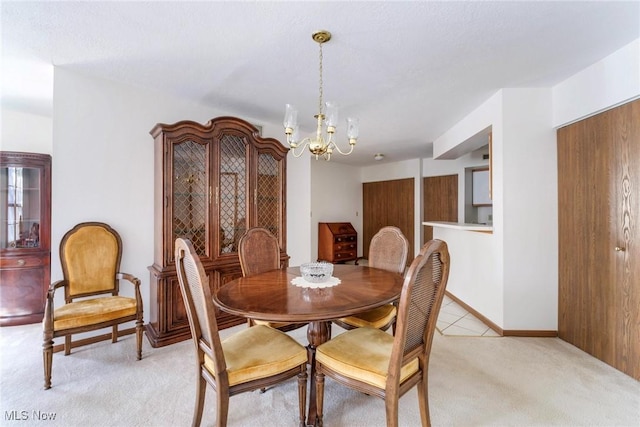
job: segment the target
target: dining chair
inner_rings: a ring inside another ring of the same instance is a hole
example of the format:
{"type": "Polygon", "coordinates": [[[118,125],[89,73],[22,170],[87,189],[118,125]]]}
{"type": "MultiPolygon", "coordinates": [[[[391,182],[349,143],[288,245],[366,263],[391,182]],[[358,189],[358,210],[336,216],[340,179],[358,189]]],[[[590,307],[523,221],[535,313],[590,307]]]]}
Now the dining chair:
{"type": "MultiPolygon", "coordinates": [[[[268,230],[262,227],[254,227],[247,230],[240,238],[238,244],[238,252],[243,276],[248,277],[265,272],[282,268],[278,239],[268,230]]],[[[250,326],[257,324],[263,324],[287,332],[304,326],[308,323],[293,323],[264,321],[250,318],[248,321],[250,326]]]]}
{"type": "Polygon", "coordinates": [[[63,236],[59,249],[63,279],[51,284],[46,296],[43,329],[44,389],[49,389],[51,385],[52,366],[54,349],[54,337],[64,337],[64,354],[69,356],[72,348],[85,343],[91,343],[104,338],[99,338],[72,341],[72,335],[95,330],[111,327],[111,333],[106,336],[116,343],[119,335],[118,325],[129,322],[135,322],[137,353],[137,360],[142,358],[143,306],[140,290],[140,280],[130,274],[120,272],[120,265],[122,254],[122,241],[118,232],[107,224],[99,222],[83,222],[75,226],[63,236]],[[119,285],[121,280],[132,285],[133,297],[121,296],[119,285]],[[60,288],[64,289],[64,304],[55,308],[55,292],[60,288]]]}
{"type": "MultiPolygon", "coordinates": [[[[368,261],[368,267],[381,269],[400,274],[403,274],[406,268],[409,248],[409,242],[398,227],[391,226],[387,226],[380,229],[373,237],[370,243],[368,261]]],[[[397,310],[396,304],[391,303],[351,316],[334,320],[334,323],[343,328],[349,330],[360,327],[367,326],[385,330],[394,324],[396,318],[397,310]]]]}
{"type": "Polygon", "coordinates": [[[179,284],[186,310],[196,354],[197,381],[196,386],[196,399],[192,426],[201,425],[207,383],[216,391],[216,426],[222,427],[227,425],[230,397],[245,392],[268,387],[282,382],[296,376],[298,380],[299,414],[299,426],[305,426],[306,385],[307,377],[307,349],[283,332],[264,325],[257,325],[240,331],[221,341],[215,315],[215,309],[208,279],[200,260],[191,242],[186,239],[178,238],[175,242],[175,260],[179,284]]]}
{"type": "Polygon", "coordinates": [[[323,426],[323,404],[325,375],[346,386],[367,394],[385,399],[386,425],[392,427],[398,426],[398,408],[399,398],[416,385],[418,389],[418,397],[422,426],[430,426],[428,398],[428,370],[431,347],[438,315],[444,295],[449,273],[449,255],[446,243],[439,240],[431,240],[423,246],[418,256],[413,260],[405,277],[399,303],[395,336],[376,328],[364,327],[347,331],[316,347],[316,399],[317,413],[316,426],[323,426]]]}

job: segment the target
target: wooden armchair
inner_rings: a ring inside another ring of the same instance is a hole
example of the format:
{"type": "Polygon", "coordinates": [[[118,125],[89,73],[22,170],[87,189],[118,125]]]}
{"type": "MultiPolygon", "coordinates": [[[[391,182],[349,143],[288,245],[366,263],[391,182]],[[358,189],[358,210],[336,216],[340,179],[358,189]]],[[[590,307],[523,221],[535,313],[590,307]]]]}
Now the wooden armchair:
{"type": "MultiPolygon", "coordinates": [[[[249,277],[264,272],[282,268],[280,257],[280,250],[277,238],[265,228],[255,227],[246,231],[240,238],[238,244],[238,251],[242,272],[244,277],[249,277]]],[[[271,322],[253,319],[249,319],[249,325],[260,324],[266,325],[284,331],[290,331],[306,325],[306,323],[295,323],[271,322]]]]}
{"type": "Polygon", "coordinates": [[[284,333],[264,325],[258,325],[243,330],[221,341],[218,330],[211,291],[202,264],[190,241],[178,238],[175,243],[175,258],[179,284],[185,305],[195,350],[197,375],[196,392],[196,400],[192,425],[199,426],[201,422],[207,383],[211,385],[216,392],[217,410],[216,427],[226,426],[230,396],[257,389],[264,389],[269,386],[280,383],[294,376],[298,376],[299,406],[299,426],[305,426],[306,385],[307,377],[307,349],[284,333]]]}
{"type": "Polygon", "coordinates": [[[364,327],[350,330],[317,347],[316,352],[316,395],[317,413],[316,426],[323,426],[323,403],[325,375],[344,385],[370,395],[384,399],[386,411],[386,426],[393,427],[398,425],[398,399],[412,388],[417,385],[422,426],[430,426],[428,399],[428,370],[431,347],[438,315],[444,295],[449,273],[449,255],[446,243],[439,240],[430,240],[422,249],[411,265],[405,278],[399,302],[395,337],[376,328],[364,327]]]}
{"type": "MultiPolygon", "coordinates": [[[[406,268],[409,248],[409,242],[398,227],[386,226],[379,230],[372,238],[369,249],[368,264],[369,267],[381,269],[400,274],[403,274],[406,268]]],[[[343,328],[348,330],[366,326],[386,330],[395,323],[397,309],[395,304],[388,304],[377,308],[360,313],[356,315],[334,320],[334,323],[343,328]]]]}
{"type": "Polygon", "coordinates": [[[65,234],[60,244],[60,256],[64,279],[51,284],[47,294],[43,323],[44,339],[43,349],[44,367],[44,389],[51,388],[51,379],[54,338],[64,336],[64,355],[69,355],[72,347],[97,341],[105,338],[92,339],[76,342],[71,339],[73,334],[112,327],[110,338],[114,344],[118,337],[118,325],[127,322],[135,321],[135,326],[137,349],[137,360],[142,358],[143,310],[139,279],[129,274],[119,272],[122,253],[122,243],[119,234],[107,224],[96,222],[85,222],[77,225],[65,234]],[[134,286],[135,299],[119,295],[119,282],[122,278],[134,286]],[[65,305],[54,309],[54,294],[58,288],[64,288],[65,305]]]}

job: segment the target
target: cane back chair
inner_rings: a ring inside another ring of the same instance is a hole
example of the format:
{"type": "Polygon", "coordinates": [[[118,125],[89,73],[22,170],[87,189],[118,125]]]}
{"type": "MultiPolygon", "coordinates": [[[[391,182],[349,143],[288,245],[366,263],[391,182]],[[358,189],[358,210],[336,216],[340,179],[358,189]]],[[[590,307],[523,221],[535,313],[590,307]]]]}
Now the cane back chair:
{"type": "MultiPolygon", "coordinates": [[[[280,248],[277,238],[265,228],[259,227],[254,227],[246,231],[240,238],[238,244],[238,251],[242,272],[244,277],[249,277],[261,273],[282,268],[280,254],[280,248]]],[[[249,325],[262,324],[284,331],[290,331],[306,325],[306,323],[297,323],[273,322],[254,319],[248,319],[249,325]]]]}
{"type": "Polygon", "coordinates": [[[196,400],[192,425],[197,427],[201,423],[207,383],[216,391],[216,426],[221,427],[226,426],[229,408],[229,400],[231,396],[277,384],[296,376],[298,380],[299,408],[299,426],[305,426],[306,383],[307,379],[307,349],[285,333],[264,325],[257,325],[240,331],[224,340],[220,339],[212,296],[208,280],[196,251],[189,240],[178,238],[175,243],[175,258],[179,284],[185,305],[196,354],[197,381],[196,386],[196,400]]]}
{"type": "MultiPolygon", "coordinates": [[[[409,242],[398,227],[391,226],[387,226],[380,229],[373,237],[370,243],[368,261],[368,266],[393,272],[403,274],[406,268],[409,248],[409,242]]],[[[334,320],[334,323],[343,328],[349,330],[360,327],[366,326],[386,330],[395,323],[397,308],[395,304],[387,304],[352,316],[334,320]]]]}
{"type": "Polygon", "coordinates": [[[329,376],[337,382],[370,395],[384,399],[386,412],[386,426],[398,427],[398,399],[414,386],[418,386],[418,397],[422,426],[430,426],[428,399],[428,371],[429,359],[436,322],[445,291],[449,270],[449,255],[446,243],[439,240],[432,240],[423,246],[406,274],[399,302],[395,336],[376,328],[366,327],[349,330],[316,348],[316,396],[317,413],[316,426],[323,426],[323,404],[325,376],[329,376]]]}

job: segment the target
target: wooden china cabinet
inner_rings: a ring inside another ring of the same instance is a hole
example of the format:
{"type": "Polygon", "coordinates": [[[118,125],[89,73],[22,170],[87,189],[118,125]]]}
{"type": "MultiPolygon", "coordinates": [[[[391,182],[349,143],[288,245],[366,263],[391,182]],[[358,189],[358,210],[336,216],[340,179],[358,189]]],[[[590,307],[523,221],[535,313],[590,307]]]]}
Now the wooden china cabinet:
{"type": "MultiPolygon", "coordinates": [[[[154,139],[155,148],[154,241],[154,264],[149,267],[151,279],[151,296],[150,321],[146,326],[147,337],[154,348],[190,338],[188,321],[179,288],[174,261],[174,243],[177,236],[191,240],[199,255],[213,291],[222,285],[242,275],[237,250],[238,238],[250,227],[258,226],[268,228],[279,240],[282,262],[286,266],[289,258],[286,252],[286,155],[288,151],[277,139],[261,137],[257,128],[242,119],[231,117],[218,117],[203,125],[192,121],[181,121],[174,124],[157,124],[150,132],[154,139]]],[[[216,315],[219,328],[234,326],[246,320],[217,310],[216,315]]]]}
{"type": "Polygon", "coordinates": [[[50,235],[51,213],[51,156],[44,154],[0,151],[0,322],[0,326],[20,325],[41,322],[44,314],[45,297],[50,283],[50,235]]]}

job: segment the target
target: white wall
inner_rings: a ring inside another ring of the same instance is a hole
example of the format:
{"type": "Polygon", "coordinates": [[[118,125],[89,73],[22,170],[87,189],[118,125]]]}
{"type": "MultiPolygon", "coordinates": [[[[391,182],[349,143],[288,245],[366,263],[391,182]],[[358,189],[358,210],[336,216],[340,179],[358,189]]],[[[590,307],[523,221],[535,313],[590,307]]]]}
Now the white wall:
{"type": "MultiPolygon", "coordinates": [[[[479,237],[477,233],[434,229],[434,238],[451,238],[450,247],[453,254],[463,254],[463,257],[452,258],[452,273],[449,284],[449,291],[505,330],[531,329],[536,330],[555,330],[557,325],[557,217],[555,135],[551,125],[551,89],[502,89],[448,132],[434,142],[434,153],[464,152],[456,144],[456,138],[469,138],[491,125],[492,130],[493,198],[493,235],[479,237]]],[[[463,146],[466,140],[459,140],[458,145],[463,146]]]]}
{"type": "MultiPolygon", "coordinates": [[[[118,231],[123,240],[123,254],[121,270],[137,276],[142,282],[142,291],[146,322],[149,314],[149,273],[147,269],[153,262],[153,174],[153,139],[148,133],[157,122],[172,123],[186,118],[204,122],[216,114],[210,109],[184,103],[163,95],[104,80],[86,77],[62,68],[56,68],[54,74],[53,147],[52,193],[52,281],[61,279],[62,275],[57,247],[64,233],[77,223],[85,221],[100,221],[108,223],[118,231]]],[[[129,288],[123,285],[123,293],[129,288]]]]}
{"type": "Polygon", "coordinates": [[[362,252],[363,245],[362,202],[362,183],[411,178],[415,179],[414,192],[414,216],[415,220],[414,237],[416,254],[420,251],[421,235],[422,182],[421,177],[422,159],[413,159],[412,160],[378,164],[357,168],[334,162],[319,161],[311,160],[312,168],[311,188],[313,193],[311,221],[311,243],[312,259],[317,258],[317,222],[351,222],[358,233],[358,240],[359,256],[366,256],[362,252]]]}
{"type": "MultiPolygon", "coordinates": [[[[318,228],[318,222],[350,222],[358,233],[358,244],[359,252],[358,256],[362,256],[362,189],[359,180],[359,169],[336,162],[312,159],[311,164],[311,191],[312,195],[310,219],[311,227],[311,257],[307,261],[313,261],[317,260],[318,228]]],[[[301,161],[302,157],[291,161],[301,161]]],[[[310,155],[302,155],[311,159],[310,155]]]]}
{"type": "Polygon", "coordinates": [[[498,91],[463,119],[438,138],[433,143],[433,159],[455,159],[479,147],[474,144],[479,140],[473,137],[492,126],[493,141],[494,145],[501,137],[501,120],[502,98],[500,90],[498,91]]]}
{"type": "Polygon", "coordinates": [[[52,134],[53,121],[51,117],[28,113],[8,108],[3,107],[1,111],[0,126],[1,130],[0,137],[0,150],[5,151],[31,152],[33,153],[52,154],[53,149],[52,134]]]}
{"type": "MultiPolygon", "coordinates": [[[[317,222],[351,222],[358,233],[358,240],[359,256],[366,256],[362,252],[363,245],[362,212],[362,183],[410,178],[415,178],[414,196],[416,201],[414,205],[414,215],[416,222],[414,239],[417,252],[420,248],[421,236],[421,177],[421,159],[415,159],[406,161],[378,164],[366,167],[356,168],[335,162],[330,162],[311,160],[311,189],[313,193],[311,219],[311,260],[317,258],[317,222]]],[[[302,159],[291,159],[291,163],[302,159]]]]}
{"type": "Polygon", "coordinates": [[[589,67],[553,87],[553,126],[557,128],[629,101],[640,96],[640,39],[637,39],[589,67]]]}
{"type": "MultiPolygon", "coordinates": [[[[311,218],[313,193],[312,178],[312,163],[311,156],[302,155],[299,159],[290,154],[287,161],[287,252],[290,256],[289,265],[296,266],[317,258],[317,249],[312,243],[313,236],[317,234],[317,225],[313,226],[311,218]]],[[[278,140],[284,141],[285,139],[275,135],[278,140]]],[[[277,129],[282,132],[282,126],[277,129]]]]}
{"type": "MultiPolygon", "coordinates": [[[[532,89],[502,89],[434,142],[434,158],[454,158],[474,148],[466,143],[486,126],[492,126],[493,142],[493,200],[494,232],[489,243],[473,233],[454,230],[434,229],[434,237],[451,239],[454,254],[469,254],[468,249],[483,247],[485,251],[479,257],[452,258],[452,273],[449,284],[450,291],[505,330],[557,330],[557,232],[557,166],[555,128],[607,109],[640,96],[640,42],[637,40],[552,88],[532,89]]],[[[433,162],[424,162],[426,167],[433,162]]]]}
{"type": "MultiPolygon", "coordinates": [[[[448,245],[450,253],[451,265],[447,290],[482,314],[497,325],[503,325],[503,295],[500,257],[496,256],[500,241],[490,234],[443,228],[433,227],[433,238],[444,240],[448,245]]],[[[422,173],[424,177],[458,174],[458,222],[464,222],[465,214],[465,168],[486,165],[489,161],[476,157],[471,152],[456,159],[435,159],[431,158],[423,159],[423,166],[422,173]]]]}
{"type": "MultiPolygon", "coordinates": [[[[484,103],[445,133],[434,141],[434,161],[426,163],[432,166],[446,164],[440,162],[455,162],[451,160],[440,160],[440,158],[456,158],[452,155],[461,156],[477,148],[471,141],[475,135],[490,126],[492,130],[492,146],[493,182],[492,186],[493,206],[493,234],[480,236],[475,232],[434,228],[434,237],[447,241],[451,255],[451,267],[447,290],[497,325],[504,329],[503,237],[503,221],[502,217],[503,195],[503,137],[502,116],[503,100],[502,91],[498,91],[484,103]]],[[[459,192],[464,193],[464,179],[459,184],[459,192]]],[[[452,173],[459,172],[455,168],[452,173]]],[[[463,158],[458,161],[464,163],[463,158]]],[[[445,172],[440,169],[439,173],[445,172]]]]}
{"type": "MultiPolygon", "coordinates": [[[[104,80],[84,76],[62,68],[56,68],[54,76],[53,157],[52,184],[52,280],[62,279],[62,275],[57,248],[64,233],[79,221],[105,221],[120,232],[123,242],[123,256],[121,269],[141,279],[146,321],[150,310],[148,268],[153,262],[153,140],[148,131],[158,122],[169,123],[187,119],[203,123],[226,112],[183,101],[166,95],[104,80]]],[[[297,201],[291,196],[288,206],[288,236],[295,253],[308,251],[308,239],[299,231],[309,229],[305,216],[299,214],[298,209],[309,212],[309,204],[304,195],[297,201]]],[[[287,174],[295,174],[295,178],[288,179],[288,191],[298,194],[309,193],[304,164],[289,161],[287,174]]],[[[254,122],[251,117],[243,117],[248,121],[263,125],[263,135],[280,139],[281,135],[269,133],[281,130],[277,125],[254,122]]]]}
{"type": "Polygon", "coordinates": [[[503,142],[502,147],[503,160],[501,167],[503,174],[501,185],[503,193],[502,218],[503,242],[504,329],[513,330],[531,329],[540,330],[557,330],[558,267],[557,218],[557,184],[556,135],[551,123],[551,89],[503,89],[503,142]]]}
{"type": "Polygon", "coordinates": [[[450,269],[447,287],[447,291],[451,293],[498,326],[502,327],[504,323],[502,273],[500,269],[500,259],[495,256],[497,240],[492,234],[439,227],[433,227],[433,237],[447,242],[450,255],[450,269]]]}

